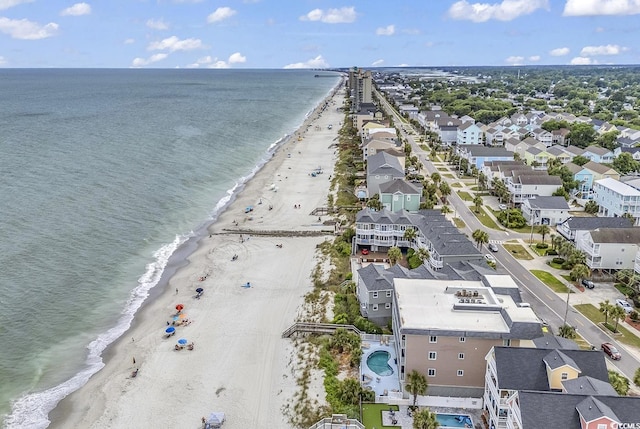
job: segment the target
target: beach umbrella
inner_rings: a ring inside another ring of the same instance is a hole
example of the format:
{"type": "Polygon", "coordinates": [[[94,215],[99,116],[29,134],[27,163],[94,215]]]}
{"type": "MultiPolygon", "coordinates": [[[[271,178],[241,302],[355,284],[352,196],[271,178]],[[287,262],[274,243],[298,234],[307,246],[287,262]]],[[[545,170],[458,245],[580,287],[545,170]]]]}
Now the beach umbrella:
{"type": "Polygon", "coordinates": [[[182,311],[184,309],[184,305],[182,304],[177,304],[175,307],[177,311],[182,311]]]}
{"type": "Polygon", "coordinates": [[[196,289],[196,292],[200,293],[204,291],[204,289],[200,287],[196,289]]]}
{"type": "Polygon", "coordinates": [[[183,338],[182,338],[178,340],[177,343],[180,346],[186,346],[188,342],[187,339],[183,338]]]}
{"type": "Polygon", "coordinates": [[[175,332],[175,327],[171,326],[167,327],[165,331],[167,334],[171,334],[175,332]]]}

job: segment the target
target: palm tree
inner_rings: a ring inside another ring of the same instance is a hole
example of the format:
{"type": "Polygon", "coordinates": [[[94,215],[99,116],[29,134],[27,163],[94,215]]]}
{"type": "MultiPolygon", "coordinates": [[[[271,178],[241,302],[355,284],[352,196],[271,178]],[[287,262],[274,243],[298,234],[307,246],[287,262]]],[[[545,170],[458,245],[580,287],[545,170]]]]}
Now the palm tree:
{"type": "Polygon", "coordinates": [[[437,172],[435,172],[431,174],[431,178],[432,180],[436,185],[436,187],[441,180],[441,175],[437,172]]]}
{"type": "Polygon", "coordinates": [[[582,264],[586,265],[586,254],[582,251],[574,248],[568,256],[567,261],[569,264],[573,265],[582,264]]]}
{"type": "Polygon", "coordinates": [[[578,264],[573,267],[573,268],[570,273],[570,277],[579,283],[580,283],[582,279],[589,277],[590,273],[589,269],[586,265],[582,264],[578,264]]]}
{"type": "Polygon", "coordinates": [[[473,200],[473,203],[475,207],[475,212],[478,213],[480,212],[480,209],[483,203],[483,200],[481,196],[478,195],[477,194],[473,200]]]}
{"type": "Polygon", "coordinates": [[[544,244],[545,240],[545,236],[550,233],[550,228],[548,225],[544,224],[542,225],[540,225],[539,228],[538,232],[542,237],[542,241],[544,244]]]}
{"type": "Polygon", "coordinates": [[[450,213],[452,212],[451,208],[447,205],[443,205],[441,208],[441,213],[444,214],[450,213]]]}
{"type": "Polygon", "coordinates": [[[412,227],[410,227],[405,229],[403,236],[403,238],[411,243],[416,239],[417,233],[416,229],[412,227]]]}
{"type": "Polygon", "coordinates": [[[387,255],[391,264],[391,265],[395,265],[398,261],[402,259],[402,254],[401,249],[396,246],[392,246],[394,247],[390,247],[387,253],[387,255]]]}
{"type": "Polygon", "coordinates": [[[605,301],[599,303],[599,311],[603,314],[605,318],[605,322],[603,323],[607,324],[608,322],[608,318],[612,311],[613,307],[609,300],[605,300],[605,301]]]}
{"type": "Polygon", "coordinates": [[[413,415],[413,429],[439,429],[440,425],[436,417],[436,413],[432,412],[427,408],[416,411],[413,415]]]}
{"type": "Polygon", "coordinates": [[[447,198],[451,193],[451,189],[447,182],[441,182],[439,186],[439,189],[442,195],[442,201],[445,205],[447,202],[447,198]]]}
{"type": "Polygon", "coordinates": [[[416,253],[421,262],[423,263],[429,259],[430,258],[430,254],[429,250],[425,247],[419,247],[416,253]]]}
{"type": "Polygon", "coordinates": [[[407,381],[405,387],[406,391],[413,395],[413,405],[416,406],[417,400],[417,395],[423,395],[427,392],[428,384],[426,377],[421,373],[416,370],[412,370],[407,376],[407,381]]]}
{"type": "Polygon", "coordinates": [[[560,247],[561,243],[565,241],[563,237],[559,235],[555,235],[552,239],[552,247],[554,250],[558,250],[560,247]]]}
{"type": "Polygon", "coordinates": [[[564,338],[571,339],[575,339],[577,335],[573,326],[567,324],[563,324],[559,329],[559,336],[564,338]]]}
{"type": "Polygon", "coordinates": [[[624,396],[628,395],[629,387],[629,381],[627,378],[615,371],[609,370],[608,372],[609,380],[610,384],[619,395],[624,396]]]}
{"type": "Polygon", "coordinates": [[[478,179],[479,189],[482,190],[486,189],[487,185],[487,177],[483,172],[479,172],[478,177],[478,179]]]}
{"type": "Polygon", "coordinates": [[[487,232],[483,230],[479,229],[477,230],[476,230],[472,233],[472,237],[476,243],[479,249],[480,247],[481,249],[482,244],[488,243],[489,239],[489,236],[487,232]]]}
{"type": "Polygon", "coordinates": [[[610,312],[610,317],[614,320],[615,320],[614,332],[617,332],[618,324],[620,319],[625,319],[626,317],[626,313],[624,309],[622,307],[618,306],[613,306],[613,307],[610,312]]]}

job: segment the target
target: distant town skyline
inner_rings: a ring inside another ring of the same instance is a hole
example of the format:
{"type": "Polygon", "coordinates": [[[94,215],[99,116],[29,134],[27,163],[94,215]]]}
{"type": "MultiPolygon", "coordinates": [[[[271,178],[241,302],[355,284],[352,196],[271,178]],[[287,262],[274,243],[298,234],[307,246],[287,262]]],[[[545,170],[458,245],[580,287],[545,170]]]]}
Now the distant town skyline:
{"type": "Polygon", "coordinates": [[[86,68],[312,68],[376,67],[640,64],[640,53],[636,42],[640,36],[640,0],[443,0],[390,2],[357,0],[228,0],[223,2],[206,0],[123,0],[78,2],[57,0],[0,0],[0,68],[21,68],[81,67],[86,68]]]}

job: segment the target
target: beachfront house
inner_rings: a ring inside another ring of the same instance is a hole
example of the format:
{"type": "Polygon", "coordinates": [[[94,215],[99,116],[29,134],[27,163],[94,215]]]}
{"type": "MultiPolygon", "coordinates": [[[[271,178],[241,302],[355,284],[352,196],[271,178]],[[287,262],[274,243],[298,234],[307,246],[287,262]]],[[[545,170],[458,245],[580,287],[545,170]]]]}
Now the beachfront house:
{"type": "Polygon", "coordinates": [[[392,308],[392,322],[399,368],[399,377],[404,389],[407,374],[415,370],[426,376],[429,384],[429,396],[483,397],[484,389],[485,368],[484,358],[494,346],[519,347],[522,340],[530,340],[542,336],[542,328],[539,320],[530,307],[522,305],[518,289],[513,279],[507,275],[486,276],[482,281],[462,281],[418,279],[394,279],[394,300],[392,308]]]}
{"type": "Polygon", "coordinates": [[[421,184],[416,184],[402,180],[392,180],[392,181],[380,184],[379,189],[380,200],[382,207],[392,212],[404,210],[411,212],[416,212],[419,210],[422,188],[421,184]]]}
{"type": "Polygon", "coordinates": [[[384,151],[368,156],[366,170],[367,190],[369,197],[378,193],[381,184],[394,180],[403,179],[405,175],[404,170],[404,166],[398,158],[384,151]]]}
{"type": "Polygon", "coordinates": [[[566,396],[570,398],[576,395],[582,395],[582,400],[595,396],[617,397],[617,393],[609,383],[606,360],[604,354],[600,350],[558,349],[549,347],[539,348],[519,348],[495,346],[486,356],[485,386],[483,398],[484,405],[483,414],[488,426],[496,429],[531,428],[580,428],[575,405],[558,413],[572,415],[572,424],[559,420],[548,418],[546,414],[554,414],[559,407],[554,401],[563,401],[566,396]],[[523,392],[539,394],[539,398],[549,398],[548,407],[538,407],[533,416],[531,406],[521,407],[519,398],[523,392]],[[544,426],[536,423],[532,426],[529,421],[544,420],[544,426]]]}

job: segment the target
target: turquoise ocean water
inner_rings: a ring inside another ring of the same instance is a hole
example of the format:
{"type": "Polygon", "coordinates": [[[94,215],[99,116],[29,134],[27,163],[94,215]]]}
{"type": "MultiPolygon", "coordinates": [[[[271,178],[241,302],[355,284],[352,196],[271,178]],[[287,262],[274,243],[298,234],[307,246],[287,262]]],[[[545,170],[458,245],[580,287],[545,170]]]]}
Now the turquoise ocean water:
{"type": "Polygon", "coordinates": [[[29,70],[0,69],[0,343],[0,422],[7,428],[47,428],[47,414],[64,397],[75,390],[102,366],[101,352],[127,329],[144,299],[151,299],[163,273],[189,241],[193,242],[245,182],[269,159],[271,152],[337,84],[340,78],[314,78],[314,71],[270,70],[29,70]]]}

